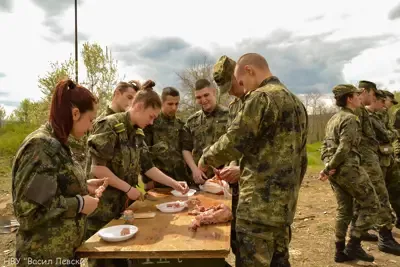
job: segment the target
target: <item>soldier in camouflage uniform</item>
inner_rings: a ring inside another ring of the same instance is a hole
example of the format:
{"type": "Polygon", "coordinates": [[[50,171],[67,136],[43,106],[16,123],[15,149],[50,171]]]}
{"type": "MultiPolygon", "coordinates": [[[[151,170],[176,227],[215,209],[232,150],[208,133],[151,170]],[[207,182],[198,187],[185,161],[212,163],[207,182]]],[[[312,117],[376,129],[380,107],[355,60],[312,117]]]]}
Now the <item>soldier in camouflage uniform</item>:
{"type": "Polygon", "coordinates": [[[400,147],[399,143],[400,135],[398,130],[400,130],[400,120],[397,121],[395,116],[398,112],[396,110],[389,115],[389,111],[393,105],[397,105],[399,103],[395,98],[394,94],[385,90],[381,90],[386,94],[385,107],[381,112],[386,128],[393,137],[392,143],[394,151],[393,152],[393,157],[389,166],[384,172],[385,181],[389,196],[390,202],[395,214],[394,219],[396,227],[400,229],[400,161],[398,156],[400,152],[400,147]],[[398,129],[394,128],[397,124],[398,129]]]}
{"type": "MultiPolygon", "coordinates": [[[[129,106],[130,108],[134,96],[141,86],[138,81],[132,81],[128,82],[119,82],[115,88],[111,104],[110,106],[107,106],[106,110],[99,115],[95,120],[99,120],[104,117],[118,112],[124,112],[129,106]]],[[[68,142],[68,144],[73,154],[74,159],[81,164],[82,168],[86,169],[87,146],[87,142],[88,134],[79,140],[70,135],[68,142]]]]}
{"type": "MultiPolygon", "coordinates": [[[[218,86],[221,94],[229,93],[231,95],[235,96],[235,99],[230,103],[227,128],[231,125],[234,119],[239,112],[243,101],[244,92],[244,88],[238,84],[234,75],[234,69],[236,65],[236,62],[230,58],[224,55],[218,59],[217,63],[214,65],[213,76],[214,80],[218,86]]],[[[238,250],[236,238],[236,211],[239,198],[239,188],[238,181],[240,177],[239,159],[230,162],[229,165],[221,170],[219,176],[230,183],[232,190],[232,206],[233,218],[231,226],[231,247],[234,254],[236,255],[238,250]]]]}
{"type": "MultiPolygon", "coordinates": [[[[82,137],[86,131],[91,129],[91,121],[96,115],[96,98],[85,88],[76,85],[70,80],[58,82],[51,102],[50,121],[26,137],[19,149],[14,160],[12,171],[12,192],[15,215],[20,224],[16,237],[16,256],[21,262],[16,266],[38,266],[32,260],[47,266],[79,266],[81,261],[75,257],[75,250],[83,243],[86,224],[86,215],[96,210],[98,199],[90,196],[104,180],[95,181],[96,186],[88,187],[84,171],[73,159],[67,143],[68,134],[74,134],[76,138],[82,137]],[[73,118],[64,112],[70,113],[70,105],[73,104],[72,112],[73,118]]],[[[90,179],[89,184],[94,181],[90,179]]]]}
{"type": "Polygon", "coordinates": [[[236,231],[239,250],[236,266],[290,266],[289,259],[289,245],[291,237],[291,228],[296,208],[299,190],[307,168],[307,157],[306,148],[308,121],[307,112],[302,102],[281,83],[278,78],[272,75],[264,58],[257,54],[251,53],[242,56],[238,61],[235,68],[235,76],[238,83],[249,91],[244,98],[243,106],[225,134],[209,148],[205,150],[198,164],[199,168],[204,170],[209,166],[218,166],[241,157],[241,167],[239,203],[237,209],[236,231]]]}
{"type": "Polygon", "coordinates": [[[332,90],[336,100],[336,105],[342,109],[337,113],[328,121],[325,132],[326,132],[321,152],[321,158],[324,162],[326,167],[323,172],[328,177],[337,200],[337,212],[335,232],[336,236],[336,245],[335,262],[342,262],[356,259],[373,262],[375,257],[366,253],[361,246],[361,234],[366,232],[374,226],[374,219],[379,209],[379,205],[375,190],[366,172],[360,165],[360,155],[358,148],[361,138],[361,127],[359,118],[355,114],[355,110],[361,106],[361,102],[359,94],[363,91],[350,84],[343,84],[335,86],[332,90]],[[358,206],[358,215],[354,226],[351,230],[350,239],[345,249],[345,241],[347,229],[353,217],[353,198],[358,206]],[[330,175],[330,170],[335,170],[334,174],[330,175]]]}
{"type": "MultiPolygon", "coordinates": [[[[196,82],[195,95],[197,104],[201,105],[202,109],[190,116],[184,126],[182,140],[183,154],[184,158],[192,173],[193,180],[197,184],[203,184],[205,180],[214,176],[213,169],[210,167],[204,172],[198,169],[197,164],[205,148],[217,141],[219,137],[225,133],[227,128],[228,114],[229,112],[227,108],[217,104],[216,89],[211,87],[211,83],[205,79],[201,79],[196,82]]],[[[215,168],[220,168],[224,166],[224,163],[217,166],[212,166],[215,168]]]]}
{"type": "MultiPolygon", "coordinates": [[[[144,129],[146,139],[146,143],[149,147],[154,165],[166,174],[178,181],[185,181],[190,185],[193,181],[189,175],[187,167],[182,154],[182,135],[184,122],[177,118],[176,115],[180,99],[179,91],[172,87],[167,87],[163,89],[161,97],[162,101],[162,104],[160,116],[154,121],[154,124],[149,126],[144,129]]],[[[163,185],[154,182],[147,177],[143,175],[143,181],[146,185],[146,191],[155,187],[164,187],[163,185]]]]}
{"type": "MultiPolygon", "coordinates": [[[[359,118],[361,123],[362,135],[359,150],[361,157],[361,165],[367,173],[374,187],[380,203],[380,208],[378,212],[376,228],[379,230],[379,236],[378,247],[380,251],[396,255],[400,255],[400,245],[395,240],[392,235],[392,227],[393,229],[391,210],[388,193],[380,164],[380,160],[378,155],[379,145],[368,111],[365,107],[369,105],[375,101],[375,95],[379,93],[374,82],[367,81],[360,81],[358,87],[364,91],[361,95],[362,106],[356,110],[356,114],[359,118]]],[[[356,205],[355,211],[357,214],[358,208],[356,205]]]]}
{"type": "MultiPolygon", "coordinates": [[[[89,161],[91,165],[86,170],[96,177],[100,177],[104,176],[109,177],[109,185],[104,192],[99,204],[98,209],[88,217],[88,224],[87,239],[94,234],[112,219],[118,219],[125,208],[131,204],[131,200],[137,200],[140,196],[140,192],[136,187],[138,183],[138,176],[140,172],[154,180],[171,187],[181,192],[186,192],[186,187],[161,172],[153,164],[144,139],[145,137],[142,129],[151,124],[158,115],[161,107],[161,101],[157,93],[151,90],[155,84],[152,81],[149,86],[138,92],[134,98],[132,107],[126,112],[113,114],[105,117],[96,122],[93,132],[88,141],[89,151],[89,161]]],[[[111,260],[89,260],[89,266],[125,266],[129,263],[125,260],[109,259],[111,260]]]]}

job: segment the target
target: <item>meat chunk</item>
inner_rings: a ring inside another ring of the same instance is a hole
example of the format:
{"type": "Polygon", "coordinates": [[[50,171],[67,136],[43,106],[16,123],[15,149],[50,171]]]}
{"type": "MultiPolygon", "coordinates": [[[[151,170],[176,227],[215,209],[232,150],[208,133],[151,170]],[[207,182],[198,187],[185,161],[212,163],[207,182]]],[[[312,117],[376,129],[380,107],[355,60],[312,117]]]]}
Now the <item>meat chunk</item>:
{"type": "Polygon", "coordinates": [[[105,178],[105,179],[102,186],[99,186],[95,191],[95,196],[96,198],[100,198],[102,195],[102,194],[108,185],[108,178],[105,178]]]}
{"type": "MultiPolygon", "coordinates": [[[[225,223],[230,221],[233,219],[232,212],[230,208],[224,204],[218,204],[220,205],[210,207],[210,208],[206,209],[202,206],[198,206],[197,212],[197,216],[193,219],[190,226],[189,225],[189,230],[194,231],[195,231],[202,225],[216,224],[221,223],[225,223]]],[[[195,212],[191,211],[193,215],[195,212]]]]}
{"type": "Polygon", "coordinates": [[[128,228],[123,228],[121,231],[120,235],[123,236],[129,235],[130,233],[130,229],[128,228]]]}

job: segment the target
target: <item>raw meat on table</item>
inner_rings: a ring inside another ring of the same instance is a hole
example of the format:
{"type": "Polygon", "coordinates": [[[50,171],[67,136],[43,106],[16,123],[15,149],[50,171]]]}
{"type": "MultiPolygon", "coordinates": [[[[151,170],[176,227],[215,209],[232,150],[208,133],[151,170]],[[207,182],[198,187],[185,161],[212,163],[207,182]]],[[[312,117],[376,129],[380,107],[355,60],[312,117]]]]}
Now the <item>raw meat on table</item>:
{"type": "Polygon", "coordinates": [[[191,215],[197,215],[192,221],[190,227],[189,225],[189,230],[196,231],[201,225],[205,225],[223,223],[229,222],[233,219],[232,212],[230,208],[224,204],[218,204],[220,205],[209,207],[211,208],[206,208],[202,206],[197,205],[196,208],[188,212],[191,215]]]}

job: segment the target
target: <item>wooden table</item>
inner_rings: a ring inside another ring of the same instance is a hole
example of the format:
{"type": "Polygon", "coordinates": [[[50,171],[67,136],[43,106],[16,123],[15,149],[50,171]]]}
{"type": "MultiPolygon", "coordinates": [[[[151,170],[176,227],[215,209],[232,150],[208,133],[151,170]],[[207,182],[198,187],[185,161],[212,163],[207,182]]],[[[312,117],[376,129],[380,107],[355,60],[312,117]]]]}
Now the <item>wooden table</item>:
{"type": "MultiPolygon", "coordinates": [[[[217,266],[224,266],[224,260],[228,255],[230,251],[230,238],[231,224],[229,223],[214,225],[202,226],[195,232],[189,231],[188,227],[195,216],[188,215],[188,208],[178,213],[163,213],[157,210],[155,205],[161,203],[179,200],[185,200],[189,198],[179,198],[172,195],[155,200],[146,200],[142,202],[138,201],[132,204],[130,208],[135,212],[156,212],[156,217],[148,219],[135,219],[133,224],[138,227],[138,231],[134,237],[126,241],[112,243],[104,241],[99,237],[97,233],[88,239],[82,246],[77,249],[77,255],[82,258],[115,258],[136,259],[134,266],[141,265],[162,263],[165,266],[189,266],[191,267],[208,265],[206,267],[217,266]]],[[[203,192],[199,192],[190,198],[198,198],[205,207],[222,202],[231,208],[231,198],[227,199],[221,196],[203,192]]],[[[124,220],[120,219],[109,222],[105,227],[116,225],[125,224],[124,220]]]]}

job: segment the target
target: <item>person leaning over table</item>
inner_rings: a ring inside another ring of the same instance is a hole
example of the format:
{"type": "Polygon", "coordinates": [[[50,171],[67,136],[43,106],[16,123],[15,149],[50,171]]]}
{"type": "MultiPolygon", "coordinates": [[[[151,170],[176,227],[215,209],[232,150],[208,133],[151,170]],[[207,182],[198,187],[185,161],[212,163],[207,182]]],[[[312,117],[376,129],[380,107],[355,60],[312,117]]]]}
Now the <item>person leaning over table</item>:
{"type": "MultiPolygon", "coordinates": [[[[144,140],[144,134],[142,129],[152,124],[160,112],[161,104],[161,100],[158,94],[152,90],[155,82],[151,81],[143,86],[143,87],[135,96],[131,107],[127,112],[114,114],[106,117],[96,122],[92,133],[88,140],[89,156],[91,167],[87,169],[88,174],[97,177],[101,177],[105,176],[109,178],[109,185],[104,192],[100,200],[98,209],[88,218],[88,224],[87,239],[94,234],[111,220],[119,218],[122,212],[130,200],[135,200],[139,198],[141,194],[139,190],[134,187],[138,184],[138,176],[140,172],[155,181],[173,188],[185,194],[188,190],[187,184],[176,181],[167,176],[154,166],[149,154],[148,148],[144,140]]],[[[128,261],[115,259],[107,260],[99,260],[89,259],[89,266],[125,266],[128,261]]]]}
{"type": "MultiPolygon", "coordinates": [[[[180,100],[180,95],[178,90],[172,87],[165,87],[162,91],[161,97],[162,101],[161,113],[157,118],[152,125],[147,126],[144,130],[146,143],[149,147],[152,159],[156,167],[157,167],[166,174],[178,181],[186,181],[190,186],[193,182],[192,178],[189,175],[188,168],[183,158],[182,151],[182,144],[181,140],[184,122],[176,116],[180,100]]],[[[152,181],[143,174],[142,179],[146,190],[150,190],[154,188],[162,188],[164,186],[152,181]]]]}
{"type": "Polygon", "coordinates": [[[66,145],[69,134],[79,139],[92,128],[92,122],[96,116],[97,100],[89,90],[69,80],[64,80],[57,84],[51,101],[49,121],[27,136],[18,150],[12,168],[12,192],[15,215],[20,224],[16,237],[16,258],[21,261],[16,266],[32,266],[28,260],[47,261],[48,266],[66,266],[79,265],[79,260],[75,257],[74,250],[83,243],[87,215],[91,213],[97,208],[98,199],[91,196],[99,186],[103,184],[104,179],[86,180],[85,173],[79,164],[73,160],[70,148],[66,145]]]}
{"type": "MultiPolygon", "coordinates": [[[[240,86],[234,76],[234,70],[236,65],[235,61],[225,55],[219,58],[213,68],[213,76],[214,80],[218,86],[221,94],[229,93],[231,95],[235,96],[235,98],[229,105],[229,113],[228,117],[227,128],[231,125],[237,114],[238,114],[243,102],[244,92],[243,86],[240,86]]],[[[238,250],[235,226],[236,228],[236,211],[239,198],[239,186],[238,181],[240,177],[240,159],[232,161],[219,172],[219,176],[226,181],[229,182],[232,189],[232,209],[233,219],[231,225],[231,247],[234,254],[236,255],[238,250]]]]}
{"type": "Polygon", "coordinates": [[[238,59],[235,69],[235,77],[240,85],[248,91],[243,102],[243,106],[225,134],[220,137],[211,147],[205,150],[198,164],[198,168],[203,171],[209,166],[217,166],[239,158],[242,154],[241,163],[240,189],[236,223],[236,232],[239,250],[236,259],[236,266],[290,266],[289,257],[289,245],[291,238],[291,227],[296,209],[299,190],[307,168],[307,154],[306,149],[308,126],[308,118],[306,110],[302,102],[281,83],[277,77],[273,76],[264,57],[255,53],[248,53],[238,59]]]}

